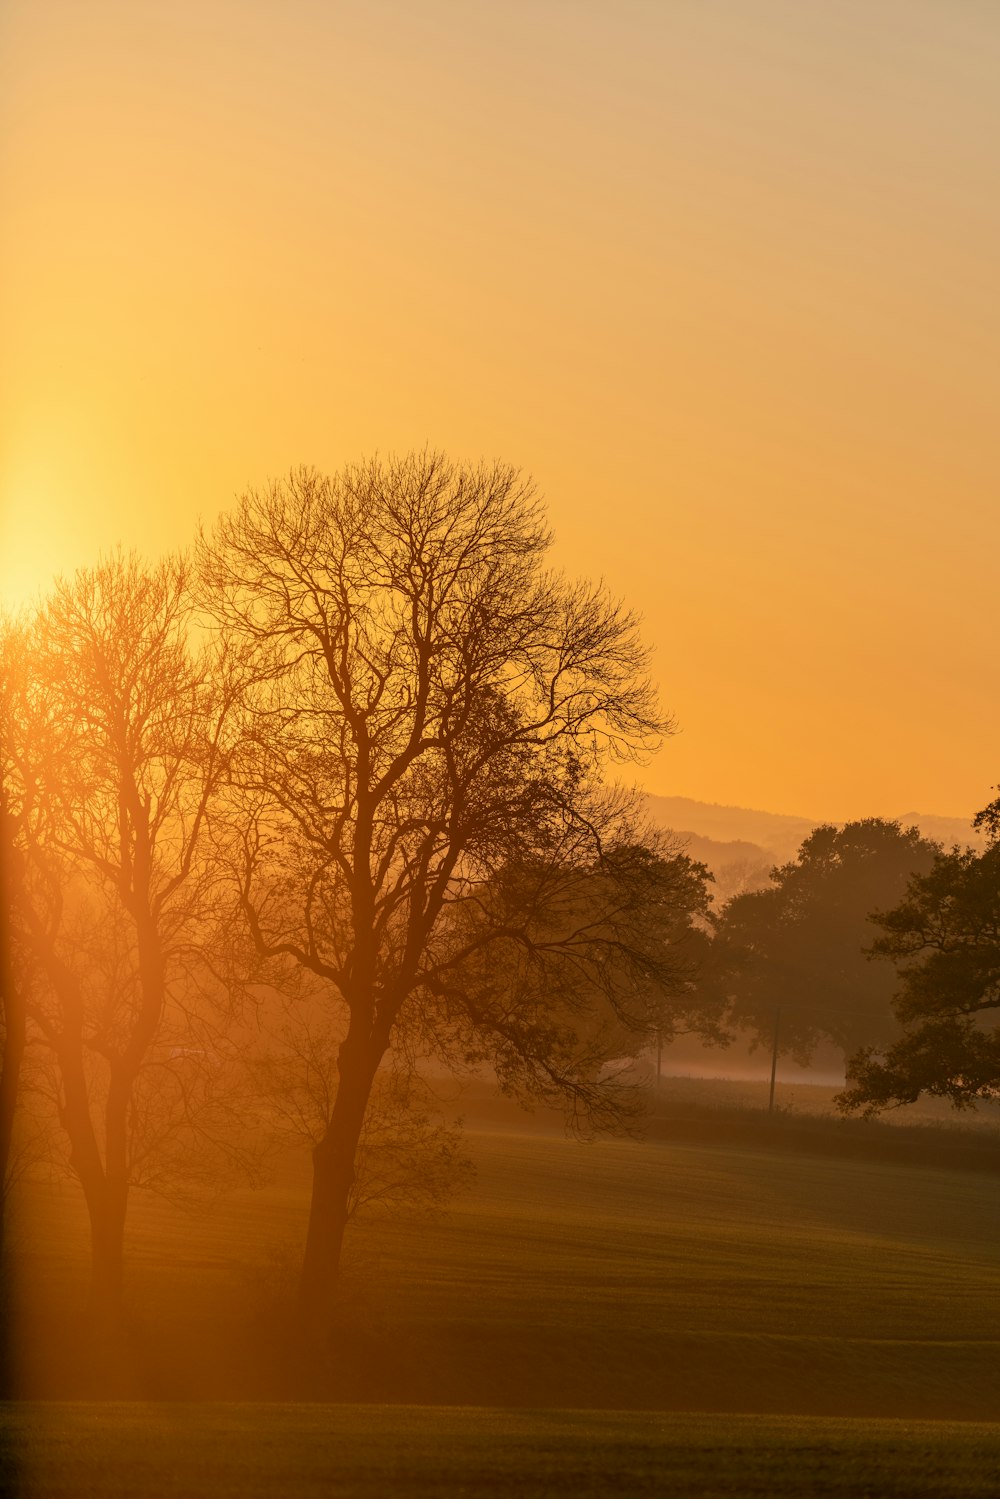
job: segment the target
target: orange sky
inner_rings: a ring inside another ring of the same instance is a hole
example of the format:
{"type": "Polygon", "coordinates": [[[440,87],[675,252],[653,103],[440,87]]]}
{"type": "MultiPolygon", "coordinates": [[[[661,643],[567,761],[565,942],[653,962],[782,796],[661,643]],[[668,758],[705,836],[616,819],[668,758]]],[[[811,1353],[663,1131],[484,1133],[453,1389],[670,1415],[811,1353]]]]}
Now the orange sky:
{"type": "Polygon", "coordinates": [[[500,457],[531,470],[549,501],[562,564],[605,579],[644,614],[665,699],[684,729],[643,776],[652,790],[823,817],[926,811],[971,815],[1000,777],[1000,693],[997,689],[1000,357],[1000,9],[988,0],[733,0],[290,0],[6,0],[0,12],[1,581],[14,602],[118,541],[152,551],[181,543],[240,489],[304,461],[331,468],[367,452],[433,444],[462,457],[500,457]]]}

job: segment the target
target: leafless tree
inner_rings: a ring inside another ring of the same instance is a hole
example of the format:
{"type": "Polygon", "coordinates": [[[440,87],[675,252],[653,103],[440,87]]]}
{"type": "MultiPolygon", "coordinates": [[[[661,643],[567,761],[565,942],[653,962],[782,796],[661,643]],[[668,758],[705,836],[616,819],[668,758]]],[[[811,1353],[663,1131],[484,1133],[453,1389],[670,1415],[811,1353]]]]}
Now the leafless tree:
{"type": "Polygon", "coordinates": [[[186,565],[175,558],[152,568],[120,555],[57,586],[38,621],[33,644],[34,697],[21,723],[23,782],[32,786],[33,816],[20,827],[18,917],[33,974],[27,1021],[49,1059],[53,1101],[68,1142],[70,1164],[85,1194],[91,1226],[93,1301],[101,1320],[114,1327],[121,1308],[124,1225],[131,1186],[165,1186],[170,1158],[184,1151],[186,1172],[205,1169],[210,1114],[225,1115],[225,1045],[205,995],[213,980],[205,959],[219,914],[217,870],[206,849],[209,805],[228,769],[227,723],[238,692],[228,664],[217,648],[191,649],[186,565]]]}
{"type": "MultiPolygon", "coordinates": [[[[440,1210],[473,1179],[473,1164],[463,1149],[461,1122],[447,1118],[433,1089],[420,1076],[404,1052],[395,1051],[391,1062],[376,1075],[358,1143],[347,1217],[385,1213],[423,1214],[440,1210]]],[[[263,1103],[265,1127],[273,1140],[289,1145],[316,1147],[326,1133],[337,1093],[339,1049],[344,1037],[346,1014],[328,1005],[318,1008],[299,994],[291,1000],[285,992],[270,1007],[275,1013],[258,1024],[258,1044],[247,1062],[256,1093],[263,1103]]]]}
{"type": "Polygon", "coordinates": [[[29,973],[18,917],[25,831],[32,818],[32,783],[26,767],[22,725],[29,691],[28,631],[24,624],[7,618],[0,621],[0,1015],[3,1031],[0,1064],[0,1256],[5,1248],[6,1206],[13,1164],[15,1119],[26,1043],[26,1010],[29,973]]]}
{"type": "Polygon", "coordinates": [[[323,980],[350,1016],[339,1052],[337,1089],[313,1157],[313,1191],[300,1294],[302,1320],[315,1328],[327,1322],[366,1112],[376,1074],[400,1026],[449,1053],[492,1060],[505,1084],[563,1098],[584,1117],[607,1116],[609,1089],[581,1059],[571,1018],[600,992],[622,1017],[634,1019],[638,976],[655,978],[664,951],[636,935],[646,867],[621,852],[639,839],[633,798],[603,789],[607,762],[635,760],[655,747],[669,726],[657,706],[635,620],[598,586],[570,582],[544,568],[550,537],[531,485],[503,465],[462,468],[435,453],[372,461],[325,478],[306,469],[245,498],[200,547],[204,599],[232,655],[241,655],[256,684],[245,696],[241,749],[234,765],[233,860],[245,919],[262,958],[293,961],[323,980]],[[556,984],[567,1002],[556,1016],[545,996],[556,984]],[[584,885],[593,896],[596,870],[604,883],[600,901],[579,899],[584,885]]]}

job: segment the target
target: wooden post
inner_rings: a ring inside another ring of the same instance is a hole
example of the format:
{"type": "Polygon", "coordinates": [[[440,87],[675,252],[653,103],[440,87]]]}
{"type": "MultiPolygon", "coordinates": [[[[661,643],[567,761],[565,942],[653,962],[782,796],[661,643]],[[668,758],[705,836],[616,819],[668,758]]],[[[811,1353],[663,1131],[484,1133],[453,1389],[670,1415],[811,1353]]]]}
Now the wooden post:
{"type": "Polygon", "coordinates": [[[780,1007],[775,1009],[772,1053],[769,1101],[768,1111],[769,1115],[773,1115],[777,1064],[779,1043],[779,1028],[781,1011],[780,1007]]]}
{"type": "Polygon", "coordinates": [[[658,1027],[656,1039],[657,1062],[656,1067],[657,1089],[659,1089],[661,1084],[662,1043],[662,1032],[658,1027]]]}

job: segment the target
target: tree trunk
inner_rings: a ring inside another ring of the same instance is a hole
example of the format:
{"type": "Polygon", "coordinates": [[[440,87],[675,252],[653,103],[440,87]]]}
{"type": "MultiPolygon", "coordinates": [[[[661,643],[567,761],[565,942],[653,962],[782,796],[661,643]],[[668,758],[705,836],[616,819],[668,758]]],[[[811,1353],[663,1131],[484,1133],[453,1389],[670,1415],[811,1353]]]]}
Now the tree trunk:
{"type": "Polygon", "coordinates": [[[0,931],[0,977],[4,1029],[2,1061],[0,1065],[0,1397],[9,1398],[13,1389],[13,1362],[8,1364],[6,1355],[12,1346],[10,1319],[15,1298],[11,1283],[7,1249],[9,1227],[8,1200],[13,1135],[22,1063],[26,1042],[25,1016],[22,990],[15,985],[6,932],[0,931]]]}
{"type": "Polygon", "coordinates": [[[86,1194],[91,1229],[91,1312],[98,1332],[115,1337],[121,1329],[123,1281],[124,1239],[127,1199],[127,1189],[123,1183],[115,1184],[102,1181],[95,1190],[86,1194]]]}
{"type": "Polygon", "coordinates": [[[324,1338],[329,1331],[344,1234],[347,1224],[351,1189],[355,1178],[355,1157],[376,1071],[386,1048],[371,1037],[360,1043],[349,1036],[342,1046],[338,1061],[339,1075],[337,1095],[326,1132],[313,1151],[313,1182],[307,1238],[299,1289],[298,1308],[301,1330],[312,1338],[324,1338]]]}
{"type": "MultiPolygon", "coordinates": [[[[11,927],[13,904],[13,850],[6,838],[0,848],[0,1003],[3,1021],[3,1044],[0,1065],[0,1274],[4,1266],[6,1207],[15,1120],[22,1063],[26,1046],[26,998],[22,977],[16,972],[11,927]]],[[[5,801],[0,781],[0,818],[6,819],[5,801]]]]}
{"type": "Polygon", "coordinates": [[[0,964],[0,983],[2,987],[3,1021],[3,1046],[0,1064],[0,1270],[4,1263],[6,1212],[14,1128],[22,1062],[26,1044],[26,1020],[22,993],[14,981],[11,966],[4,957],[0,964]]]}
{"type": "Polygon", "coordinates": [[[66,1002],[74,996],[68,991],[63,996],[63,1013],[69,1018],[58,1051],[63,1091],[60,1119],[70,1141],[70,1164],[82,1187],[88,1211],[91,1235],[91,1277],[90,1310],[96,1332],[116,1337],[121,1328],[124,1230],[128,1195],[128,1173],[126,1151],[126,1119],[133,1078],[120,1064],[113,1068],[105,1110],[105,1147],[103,1159],[91,1112],[88,1079],[84,1068],[80,1018],[82,1006],[66,1002]]]}

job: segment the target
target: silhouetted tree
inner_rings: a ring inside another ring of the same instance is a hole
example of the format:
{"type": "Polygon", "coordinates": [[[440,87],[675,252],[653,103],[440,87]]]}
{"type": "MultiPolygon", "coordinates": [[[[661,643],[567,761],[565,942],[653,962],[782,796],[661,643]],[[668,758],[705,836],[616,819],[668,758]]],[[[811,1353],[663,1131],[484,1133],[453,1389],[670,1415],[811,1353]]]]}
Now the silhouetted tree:
{"type": "Polygon", "coordinates": [[[6,618],[0,622],[0,1022],[2,1026],[2,1055],[0,1059],[0,1267],[6,1245],[6,1207],[12,1167],[16,1111],[26,1043],[26,1008],[29,974],[19,923],[20,894],[25,828],[31,817],[33,788],[26,762],[22,728],[28,691],[29,656],[27,628],[6,618]]]}
{"type": "MultiPolygon", "coordinates": [[[[519,933],[498,963],[504,940],[498,935],[490,945],[488,971],[459,970],[452,980],[483,1003],[489,993],[499,1007],[510,1003],[515,992],[520,1013],[534,1007],[539,1024],[563,1029],[581,1075],[595,1077],[612,1060],[635,1058],[657,1041],[667,1045],[678,1036],[693,1033],[716,1043],[726,1038],[720,1004],[711,1005],[696,984],[706,957],[711,902],[708,870],[661,837],[649,835],[647,843],[609,848],[590,867],[583,863],[554,872],[550,865],[506,867],[479,895],[491,926],[498,934],[507,928],[519,933]],[[534,932],[530,951],[519,938],[526,920],[534,932]],[[597,970],[586,961],[600,951],[597,970]],[[579,948],[580,964],[571,960],[579,948]]],[[[611,1124],[622,1101],[609,1092],[605,1099],[611,1124]]],[[[597,1100],[583,1100],[583,1121],[591,1118],[597,1100]]],[[[472,925],[479,917],[475,908],[465,914],[472,925]]],[[[504,1077],[500,1056],[489,1058],[504,1077]]],[[[557,1089],[548,1101],[560,1101],[557,1089]]]]}
{"type": "Polygon", "coordinates": [[[831,1041],[847,1055],[863,1043],[885,1042],[898,1031],[891,1007],[893,979],[881,966],[869,962],[867,952],[878,935],[869,913],[895,904],[914,874],[928,870],[938,849],[917,831],[883,819],[866,819],[842,827],[825,826],[815,829],[804,841],[796,859],[772,871],[772,886],[732,898],[718,918],[707,986],[728,997],[730,1023],[754,1036],[760,1044],[770,1044],[779,1008],[781,1048],[807,1061],[822,1038],[831,1041]]]}
{"type": "Polygon", "coordinates": [[[1000,841],[1000,794],[984,807],[973,819],[973,826],[976,831],[985,833],[990,844],[994,845],[1000,841]]]}
{"type": "Polygon", "coordinates": [[[83,1188],[91,1225],[93,1306],[110,1326],[117,1322],[122,1288],[123,1236],[130,1186],[164,1186],[168,1160],[194,1131],[198,1148],[185,1161],[185,1169],[204,1170],[209,1137],[194,1105],[226,1107],[216,1075],[223,1065],[217,1030],[200,998],[206,981],[205,952],[217,913],[218,878],[206,855],[207,809],[229,762],[224,730],[236,689],[218,650],[192,651],[186,636],[190,612],[185,565],[173,560],[152,568],[119,556],[58,585],[38,621],[34,660],[38,688],[20,727],[37,812],[30,824],[22,818],[18,918],[34,975],[27,1020],[51,1057],[55,1107],[68,1140],[70,1166],[83,1188]]]}
{"type": "Polygon", "coordinates": [[[990,842],[983,853],[956,848],[939,854],[930,870],[913,878],[900,904],[874,918],[883,932],[872,948],[875,954],[896,963],[899,987],[893,1005],[904,1034],[889,1048],[864,1047],[849,1060],[848,1087],[838,1100],[844,1110],[862,1109],[868,1114],[916,1100],[922,1093],[949,1098],[956,1108],[970,1107],[978,1100],[1000,1097],[1000,1028],[988,1025],[990,1014],[1000,1008],[1000,802],[994,801],[977,816],[974,826],[986,829],[990,842]]]}
{"type": "Polygon", "coordinates": [[[401,1029],[448,1054],[491,1062],[506,1085],[565,1100],[585,1118],[607,1118],[614,1094],[582,1064],[571,1021],[546,1001],[552,990],[582,1006],[597,992],[627,1021],[638,976],[655,978],[663,952],[633,945],[635,901],[629,886],[640,865],[622,853],[637,837],[632,800],[602,789],[603,766],[647,752],[669,727],[656,706],[634,620],[599,589],[544,571],[549,536],[531,487],[507,467],[461,468],[432,453],[391,462],[371,461],[327,479],[307,470],[244,498],[201,550],[207,605],[258,681],[246,698],[242,749],[234,768],[233,857],[245,918],[261,957],[293,960],[325,982],[349,1015],[328,1120],[313,1153],[313,1190],[300,1296],[303,1321],[314,1328],[327,1322],[369,1097],[380,1064],[401,1029]],[[607,879],[607,901],[593,902],[595,868],[607,879]]]}
{"type": "MultiPolygon", "coordinates": [[[[404,1056],[395,1055],[392,1066],[382,1068],[375,1078],[356,1153],[355,1172],[348,1204],[348,1217],[375,1212],[425,1213],[443,1208],[472,1179],[473,1165],[463,1149],[460,1123],[447,1121],[431,1090],[404,1056]]],[[[267,1130],[278,1143],[317,1146],[327,1131],[338,1087],[338,1055],[348,1017],[330,1006],[316,1011],[302,995],[283,1006],[278,1019],[261,1023],[261,1041],[249,1063],[255,1088],[264,1105],[267,1130]]]]}

